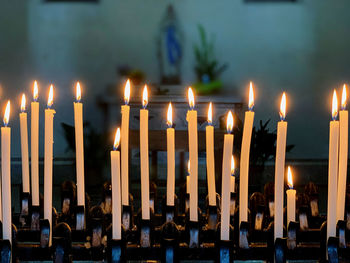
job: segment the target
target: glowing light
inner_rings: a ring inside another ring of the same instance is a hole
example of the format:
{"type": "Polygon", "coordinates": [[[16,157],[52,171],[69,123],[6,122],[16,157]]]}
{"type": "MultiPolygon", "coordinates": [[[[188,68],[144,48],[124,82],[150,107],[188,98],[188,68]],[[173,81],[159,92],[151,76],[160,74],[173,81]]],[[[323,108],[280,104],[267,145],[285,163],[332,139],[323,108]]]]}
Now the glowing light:
{"type": "Polygon", "coordinates": [[[210,102],[208,110],[208,124],[211,125],[212,123],[212,103],[210,102]]]}
{"type": "Polygon", "coordinates": [[[50,108],[52,106],[53,102],[53,86],[51,83],[49,93],[47,106],[50,108]]]}
{"type": "Polygon", "coordinates": [[[36,80],[35,79],[33,86],[33,97],[34,101],[37,101],[38,97],[38,85],[36,80]]]}
{"type": "Polygon", "coordinates": [[[342,94],[342,98],[341,105],[342,110],[345,110],[346,106],[347,96],[347,87],[345,83],[343,86],[342,94]]]}
{"type": "Polygon", "coordinates": [[[128,79],[125,85],[124,94],[124,100],[126,105],[129,104],[130,96],[130,80],[128,79]]]}
{"type": "Polygon", "coordinates": [[[194,99],[194,95],[191,87],[189,87],[188,90],[188,96],[189,104],[191,111],[194,107],[195,103],[194,99]]]}
{"type": "Polygon", "coordinates": [[[173,104],[169,103],[167,114],[167,124],[169,128],[172,127],[173,123],[172,116],[172,105],[173,104]]]}
{"type": "Polygon", "coordinates": [[[231,111],[230,110],[227,116],[227,132],[230,133],[232,132],[233,128],[233,116],[231,111]]]}
{"type": "Polygon", "coordinates": [[[293,183],[292,174],[290,166],[288,166],[287,177],[288,186],[291,190],[293,187],[293,183]]]}
{"type": "Polygon", "coordinates": [[[117,150],[120,144],[120,128],[117,128],[115,136],[113,149],[116,150],[117,150]]]}
{"type": "Polygon", "coordinates": [[[286,95],[284,91],[283,93],[280,106],[280,113],[279,111],[280,117],[282,121],[285,120],[286,112],[286,95]]]}
{"type": "Polygon", "coordinates": [[[337,117],[338,113],[338,102],[336,90],[335,89],[333,93],[332,106],[332,118],[334,121],[337,117]]]}
{"type": "Polygon", "coordinates": [[[7,126],[9,122],[10,114],[10,99],[7,103],[4,115],[3,121],[5,126],[7,126]]]}
{"type": "Polygon", "coordinates": [[[26,99],[25,94],[22,95],[21,104],[21,111],[24,112],[26,108],[26,99]]]}
{"type": "Polygon", "coordinates": [[[81,98],[81,89],[80,84],[78,81],[76,84],[76,101],[79,102],[80,102],[81,98]]]}
{"type": "Polygon", "coordinates": [[[254,97],[253,84],[254,83],[250,82],[249,95],[249,102],[248,107],[251,112],[254,106],[254,97]]]}

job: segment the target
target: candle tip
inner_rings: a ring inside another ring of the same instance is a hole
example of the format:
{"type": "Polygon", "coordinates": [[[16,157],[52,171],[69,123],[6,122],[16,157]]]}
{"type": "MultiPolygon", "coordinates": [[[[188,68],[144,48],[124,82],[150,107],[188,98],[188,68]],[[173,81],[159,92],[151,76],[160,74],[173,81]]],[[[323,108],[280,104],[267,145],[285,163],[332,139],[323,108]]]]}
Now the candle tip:
{"type": "Polygon", "coordinates": [[[212,123],[212,103],[210,102],[208,110],[208,124],[211,125],[212,123]]]}
{"type": "Polygon", "coordinates": [[[250,82],[249,95],[249,102],[248,107],[249,111],[252,111],[254,106],[254,97],[253,84],[254,83],[250,82]]]}
{"type": "Polygon", "coordinates": [[[190,109],[193,110],[195,103],[194,99],[194,95],[191,87],[189,87],[188,90],[188,97],[190,109]]]}
{"type": "Polygon", "coordinates": [[[143,94],[142,103],[144,109],[147,107],[148,103],[148,94],[147,85],[145,85],[143,90],[143,94]]]}
{"type": "Polygon", "coordinates": [[[168,128],[171,128],[173,124],[172,115],[172,105],[170,101],[168,108],[167,115],[167,122],[168,128]]]}
{"type": "Polygon", "coordinates": [[[36,80],[35,79],[33,86],[33,97],[34,101],[37,101],[38,97],[38,85],[36,80]]]}
{"type": "Polygon", "coordinates": [[[81,98],[81,87],[79,82],[77,82],[76,85],[76,101],[79,102],[80,102],[81,98]]]}
{"type": "Polygon", "coordinates": [[[286,112],[286,96],[285,92],[283,92],[280,106],[280,113],[279,111],[281,121],[284,121],[285,120],[286,112]]]}
{"type": "Polygon", "coordinates": [[[7,126],[9,122],[10,112],[10,100],[8,100],[5,110],[3,121],[4,125],[7,126]]]}
{"type": "Polygon", "coordinates": [[[346,109],[347,95],[347,86],[345,83],[343,86],[342,95],[342,99],[341,106],[342,110],[345,110],[346,109]]]}
{"type": "Polygon", "coordinates": [[[52,108],[51,107],[53,103],[53,86],[51,83],[49,91],[48,102],[47,104],[48,108],[52,108]]]}
{"type": "Polygon", "coordinates": [[[115,150],[117,150],[120,144],[120,128],[118,127],[116,131],[114,143],[113,148],[115,150]]]}
{"type": "Polygon", "coordinates": [[[288,166],[287,173],[287,177],[288,185],[290,189],[293,189],[293,183],[292,174],[290,166],[288,166]]]}
{"type": "Polygon", "coordinates": [[[130,97],[130,80],[128,79],[125,85],[124,94],[124,100],[126,105],[130,104],[129,103],[130,97]]]}
{"type": "Polygon", "coordinates": [[[338,113],[338,102],[336,90],[334,88],[332,103],[332,119],[335,120],[336,120],[338,113]]]}
{"type": "Polygon", "coordinates": [[[22,94],[21,103],[21,112],[24,112],[26,108],[26,98],[24,93],[22,94]]]}
{"type": "Polygon", "coordinates": [[[233,116],[231,111],[230,110],[227,116],[227,132],[230,133],[232,132],[233,128],[233,121],[234,123],[233,119],[233,116]]]}

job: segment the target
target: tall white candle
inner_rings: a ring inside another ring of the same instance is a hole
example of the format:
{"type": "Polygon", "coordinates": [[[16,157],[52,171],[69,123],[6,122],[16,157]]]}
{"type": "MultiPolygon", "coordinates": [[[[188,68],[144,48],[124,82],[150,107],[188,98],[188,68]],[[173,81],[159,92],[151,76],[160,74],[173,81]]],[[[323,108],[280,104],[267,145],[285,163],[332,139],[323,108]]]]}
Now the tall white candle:
{"type": "Polygon", "coordinates": [[[128,104],[130,99],[130,80],[127,80],[125,87],[124,93],[124,97],[125,105],[121,105],[121,114],[122,118],[121,123],[121,137],[123,138],[121,141],[121,171],[122,193],[122,204],[128,206],[129,204],[129,122],[130,108],[128,104]]]}
{"type": "Polygon", "coordinates": [[[231,159],[233,148],[233,141],[234,137],[231,133],[233,128],[233,117],[231,111],[229,111],[227,119],[227,134],[225,134],[224,139],[223,159],[222,168],[222,181],[221,204],[221,229],[220,234],[221,240],[229,240],[230,229],[229,224],[230,226],[230,199],[231,193],[230,189],[231,181],[231,159]]]}
{"type": "Polygon", "coordinates": [[[36,80],[33,86],[33,97],[34,101],[31,104],[31,184],[32,190],[31,194],[32,200],[32,206],[39,206],[39,111],[38,92],[38,85],[36,80]]]}
{"type": "Polygon", "coordinates": [[[120,130],[118,127],[115,137],[113,151],[111,151],[111,170],[112,192],[112,231],[112,240],[121,240],[121,194],[120,171],[120,152],[118,149],[120,141],[120,130]]]}
{"type": "Polygon", "coordinates": [[[248,103],[249,111],[245,111],[245,117],[244,121],[243,134],[241,149],[240,167],[239,198],[239,225],[242,221],[247,222],[248,220],[248,201],[249,171],[249,166],[250,148],[252,132],[253,125],[254,119],[254,114],[256,114],[252,111],[254,104],[254,96],[252,82],[250,82],[249,97],[249,105],[248,103]]]}
{"type": "Polygon", "coordinates": [[[275,193],[275,198],[274,203],[275,207],[274,224],[274,238],[283,238],[283,217],[284,195],[284,182],[285,160],[286,143],[287,129],[287,122],[283,120],[285,119],[286,107],[286,96],[284,92],[281,100],[280,113],[281,120],[282,121],[278,122],[277,133],[276,156],[275,167],[275,187],[274,185],[275,193]]]}
{"type": "Polygon", "coordinates": [[[21,106],[21,113],[19,114],[20,120],[20,126],[21,146],[22,168],[22,191],[25,193],[30,193],[30,185],[29,170],[29,166],[28,145],[28,135],[27,118],[27,114],[25,111],[26,103],[26,99],[24,94],[22,95],[21,106]]]}
{"type": "Polygon", "coordinates": [[[197,111],[194,110],[194,96],[191,87],[189,87],[188,92],[188,96],[190,109],[187,113],[186,119],[188,123],[189,152],[189,159],[191,164],[190,169],[190,221],[197,222],[198,220],[198,145],[197,122],[197,111]]]}
{"type": "Polygon", "coordinates": [[[291,170],[289,165],[288,167],[287,175],[288,179],[288,184],[289,188],[287,191],[287,227],[291,221],[293,222],[295,221],[296,205],[296,190],[293,189],[293,182],[291,170]]]}
{"type": "Polygon", "coordinates": [[[206,127],[206,157],[207,177],[208,193],[209,201],[209,205],[212,206],[216,206],[216,197],[215,176],[215,172],[214,141],[214,127],[212,124],[212,103],[209,104],[208,115],[208,124],[206,127]]]}
{"type": "Polygon", "coordinates": [[[77,82],[76,87],[76,102],[74,102],[74,113],[75,133],[76,155],[76,171],[77,193],[77,202],[78,206],[85,206],[85,193],[84,170],[84,154],[83,131],[83,104],[80,102],[81,98],[81,89],[80,84],[81,83],[77,82]]]}
{"type": "Polygon", "coordinates": [[[329,158],[328,181],[328,192],[327,215],[327,238],[336,236],[336,227],[337,197],[337,187],[338,165],[338,161],[339,139],[339,121],[336,120],[338,113],[338,108],[337,95],[335,89],[333,94],[332,113],[332,119],[333,119],[330,123],[329,146],[329,158]]]}
{"type": "Polygon", "coordinates": [[[343,87],[341,109],[339,113],[340,131],[340,135],[339,142],[340,140],[339,149],[339,170],[338,181],[337,202],[337,220],[344,220],[345,202],[346,192],[347,176],[348,154],[348,112],[346,109],[347,93],[347,89],[345,83],[343,87]]]}
{"type": "Polygon", "coordinates": [[[172,106],[170,102],[168,109],[167,116],[167,126],[168,124],[167,133],[167,205],[170,206],[174,206],[175,183],[175,131],[173,127],[171,126],[173,125],[172,118],[172,106]]]}
{"type": "Polygon", "coordinates": [[[146,108],[148,103],[148,99],[147,86],[145,85],[143,92],[143,102],[142,100],[143,107],[140,111],[140,158],[141,164],[140,168],[141,172],[141,185],[142,219],[144,220],[150,220],[150,211],[149,188],[149,157],[148,142],[148,111],[146,108]]]}
{"type": "Polygon", "coordinates": [[[233,193],[235,192],[235,164],[234,157],[232,154],[231,161],[231,176],[230,180],[231,178],[230,188],[230,192],[233,193]]]}
{"type": "Polygon", "coordinates": [[[2,183],[2,215],[3,237],[4,240],[9,240],[12,244],[12,223],[11,200],[11,128],[7,126],[9,121],[10,113],[10,101],[8,101],[7,104],[4,116],[4,125],[6,126],[1,128],[1,161],[2,183]]]}
{"type": "Polygon", "coordinates": [[[44,155],[44,218],[48,220],[50,224],[50,229],[49,246],[51,246],[52,240],[52,196],[53,180],[52,176],[53,172],[53,122],[55,110],[51,109],[53,102],[53,85],[51,85],[50,88],[48,100],[47,109],[45,109],[45,122],[44,155]]]}

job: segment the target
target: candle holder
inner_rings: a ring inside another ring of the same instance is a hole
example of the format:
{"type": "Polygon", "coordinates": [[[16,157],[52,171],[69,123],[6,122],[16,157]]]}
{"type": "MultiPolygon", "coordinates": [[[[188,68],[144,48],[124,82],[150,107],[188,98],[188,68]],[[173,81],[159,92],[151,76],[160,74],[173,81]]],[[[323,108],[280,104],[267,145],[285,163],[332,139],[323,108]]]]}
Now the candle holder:
{"type": "MultiPolygon", "coordinates": [[[[133,203],[133,197],[130,193],[129,195],[129,205],[123,205],[122,208],[122,224],[124,227],[127,233],[131,231],[133,229],[134,225],[134,219],[133,214],[134,210],[133,203]]],[[[127,235],[128,237],[128,234],[127,235]]]]}
{"type": "Polygon", "coordinates": [[[248,240],[249,232],[249,222],[243,221],[242,221],[240,225],[239,232],[239,248],[242,249],[249,249],[249,238],[248,240]]]}
{"type": "Polygon", "coordinates": [[[31,209],[31,230],[35,231],[39,231],[40,229],[40,206],[32,206],[31,209]]]}
{"type": "Polygon", "coordinates": [[[139,243],[141,248],[149,248],[151,247],[153,242],[152,241],[153,235],[152,233],[154,229],[153,228],[151,222],[151,220],[144,220],[142,219],[141,218],[139,227],[140,226],[138,230],[140,239],[139,238],[139,243]]]}
{"type": "Polygon", "coordinates": [[[216,243],[215,241],[216,254],[217,262],[223,263],[227,263],[232,262],[233,258],[234,244],[234,227],[230,224],[229,229],[230,233],[229,234],[230,240],[221,240],[221,225],[220,221],[217,225],[216,232],[216,243]]]}
{"type": "Polygon", "coordinates": [[[76,229],[77,231],[81,231],[85,230],[85,207],[83,206],[76,206],[75,216],[76,220],[76,229]]]}
{"type": "MultiPolygon", "coordinates": [[[[207,211],[206,218],[206,223],[207,221],[206,227],[205,225],[206,230],[215,231],[218,221],[220,213],[220,210],[218,205],[212,206],[209,205],[209,198],[207,195],[206,200],[206,209],[207,207],[206,213],[207,211]]],[[[220,204],[221,200],[220,199],[220,195],[216,193],[216,204],[220,204]]]]}
{"type": "Polygon", "coordinates": [[[48,219],[41,219],[40,222],[40,247],[43,248],[49,248],[50,232],[50,223],[48,219]]]}
{"type": "Polygon", "coordinates": [[[177,262],[179,261],[178,256],[179,242],[180,232],[178,226],[173,222],[175,221],[168,221],[163,224],[161,228],[161,234],[162,262],[177,262]]]}
{"type": "Polygon", "coordinates": [[[26,192],[21,192],[20,209],[19,223],[23,226],[28,225],[30,220],[29,219],[29,207],[30,197],[30,193],[26,192]]]}
{"type": "Polygon", "coordinates": [[[277,263],[285,263],[286,261],[286,257],[287,239],[285,238],[276,238],[274,246],[274,262],[277,263]]]}
{"type": "Polygon", "coordinates": [[[99,261],[103,259],[103,251],[106,244],[104,242],[104,238],[105,232],[103,226],[103,219],[101,218],[92,218],[90,224],[91,222],[90,238],[91,236],[91,252],[92,260],[97,261],[99,261]]]}
{"type": "Polygon", "coordinates": [[[346,232],[346,222],[343,220],[339,220],[337,223],[337,236],[339,239],[339,248],[345,248],[347,247],[346,232]]]}
{"type": "Polygon", "coordinates": [[[294,250],[297,246],[297,233],[299,228],[299,224],[296,222],[290,221],[287,228],[287,246],[288,250],[294,250]]]}
{"type": "MultiPolygon", "coordinates": [[[[199,248],[200,244],[200,222],[198,221],[192,221],[191,222],[189,213],[188,212],[186,216],[185,231],[186,239],[188,243],[188,247],[191,248],[199,248]]],[[[201,218],[201,212],[199,208],[198,209],[198,218],[201,218]]]]}
{"type": "Polygon", "coordinates": [[[72,257],[71,253],[72,247],[71,229],[67,223],[62,222],[56,225],[53,231],[53,261],[59,263],[68,262],[72,262],[72,257]]]}
{"type": "Polygon", "coordinates": [[[11,262],[12,255],[11,244],[9,240],[0,240],[1,254],[1,262],[6,263],[11,263],[12,261],[11,262]]]}
{"type": "Polygon", "coordinates": [[[108,247],[110,251],[109,252],[109,260],[108,262],[114,263],[118,263],[125,262],[125,255],[126,245],[122,238],[122,240],[120,240],[110,239],[109,242],[108,247]]]}

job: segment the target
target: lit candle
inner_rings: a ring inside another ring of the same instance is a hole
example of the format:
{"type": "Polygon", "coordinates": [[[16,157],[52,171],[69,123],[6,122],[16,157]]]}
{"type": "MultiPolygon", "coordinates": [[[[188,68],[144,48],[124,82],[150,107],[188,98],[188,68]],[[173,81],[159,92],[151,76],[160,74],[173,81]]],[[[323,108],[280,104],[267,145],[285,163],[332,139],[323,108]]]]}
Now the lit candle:
{"type": "Polygon", "coordinates": [[[294,222],[295,220],[295,216],[296,198],[296,190],[293,189],[293,182],[291,170],[290,166],[288,166],[287,173],[288,184],[289,188],[287,191],[287,227],[291,221],[294,222]]]}
{"type": "Polygon", "coordinates": [[[173,127],[172,128],[173,123],[172,118],[172,106],[170,102],[169,105],[167,115],[167,126],[168,124],[167,133],[167,205],[170,206],[174,206],[175,181],[175,131],[173,127]]]}
{"type": "Polygon", "coordinates": [[[339,141],[340,141],[339,148],[339,172],[338,181],[337,202],[337,220],[344,220],[345,201],[346,193],[346,186],[348,158],[348,111],[346,110],[347,92],[347,88],[344,83],[342,94],[342,98],[341,109],[339,113],[340,132],[340,136],[339,141]]]}
{"type": "Polygon", "coordinates": [[[339,139],[339,121],[337,121],[338,109],[338,104],[336,91],[334,90],[333,96],[332,107],[332,120],[330,123],[329,148],[329,153],[328,186],[328,192],[327,215],[327,238],[336,236],[336,227],[337,197],[337,187],[338,165],[338,161],[339,139]]]}
{"type": "Polygon", "coordinates": [[[281,120],[278,122],[277,133],[276,155],[275,168],[275,187],[274,185],[275,192],[275,196],[274,204],[275,208],[274,223],[274,238],[283,238],[283,215],[284,193],[284,188],[285,154],[286,148],[287,126],[287,122],[285,121],[286,107],[286,96],[284,92],[281,100],[280,111],[280,116],[281,120]]]}
{"type": "Polygon", "coordinates": [[[143,99],[142,101],[143,109],[140,110],[140,154],[141,168],[140,166],[141,172],[141,191],[142,213],[142,220],[150,220],[150,212],[149,189],[149,165],[148,134],[148,110],[146,109],[148,102],[148,97],[147,86],[145,85],[143,92],[143,99]]]}
{"type": "Polygon", "coordinates": [[[128,207],[129,203],[129,122],[130,108],[129,104],[130,96],[130,80],[127,80],[124,91],[124,97],[125,105],[121,105],[121,113],[122,117],[121,124],[121,137],[123,138],[121,142],[121,171],[122,193],[122,204],[128,207]]]}
{"type": "Polygon", "coordinates": [[[227,134],[225,134],[224,139],[223,159],[222,168],[222,182],[221,205],[221,240],[229,240],[229,236],[230,230],[229,226],[230,224],[230,211],[231,181],[230,176],[231,178],[231,159],[233,148],[233,141],[234,137],[231,133],[233,128],[233,116],[230,110],[227,117],[227,134]]]}
{"type": "Polygon", "coordinates": [[[189,152],[189,159],[191,164],[190,169],[190,221],[197,222],[198,220],[198,145],[197,122],[197,111],[194,110],[194,94],[190,86],[188,90],[188,95],[190,110],[187,111],[186,119],[188,123],[189,152]]]}
{"type": "Polygon", "coordinates": [[[230,180],[231,178],[230,189],[231,193],[234,193],[235,191],[235,165],[234,157],[232,154],[231,161],[231,176],[230,180]]]}
{"type": "Polygon", "coordinates": [[[120,152],[118,149],[120,142],[120,129],[118,128],[116,132],[114,143],[113,151],[111,151],[111,170],[112,192],[112,231],[112,240],[121,240],[121,194],[120,171],[120,152]]]}
{"type": "Polygon", "coordinates": [[[52,176],[53,170],[53,121],[55,110],[51,109],[53,102],[53,85],[50,86],[47,107],[48,107],[45,111],[45,122],[44,155],[44,218],[48,220],[50,224],[50,229],[49,246],[51,246],[52,240],[52,190],[53,186],[52,182],[53,180],[52,176]]]}
{"type": "Polygon", "coordinates": [[[208,115],[208,124],[206,127],[206,153],[207,179],[208,189],[209,205],[212,206],[216,206],[216,197],[215,176],[215,167],[214,162],[215,164],[214,155],[214,127],[212,124],[212,103],[209,104],[208,115]]]}
{"type": "Polygon", "coordinates": [[[4,240],[9,240],[12,244],[12,225],[11,202],[11,128],[7,126],[9,121],[10,113],[10,100],[7,103],[3,121],[5,126],[1,128],[1,160],[2,182],[1,188],[2,190],[2,215],[3,237],[4,240]]]}
{"type": "Polygon", "coordinates": [[[20,120],[20,126],[21,146],[22,168],[22,191],[25,193],[30,193],[30,185],[29,170],[29,166],[28,145],[28,136],[27,117],[27,113],[25,112],[26,106],[26,99],[24,94],[22,95],[21,106],[21,113],[19,114],[20,120]]]}
{"type": "Polygon", "coordinates": [[[39,111],[38,92],[38,88],[37,81],[35,81],[33,87],[33,100],[35,100],[31,102],[31,176],[32,194],[31,192],[32,204],[34,206],[39,206],[39,111]]]}
{"type": "Polygon", "coordinates": [[[255,113],[253,112],[254,100],[253,85],[250,81],[248,111],[245,112],[245,117],[244,122],[242,142],[241,149],[240,168],[239,197],[239,225],[242,221],[247,222],[248,220],[248,196],[249,174],[249,166],[250,148],[254,116],[255,113]]]}
{"type": "Polygon", "coordinates": [[[80,102],[81,98],[81,89],[80,84],[81,83],[77,82],[76,87],[76,102],[74,102],[74,112],[75,132],[76,154],[76,171],[77,193],[77,202],[78,206],[85,206],[85,197],[84,174],[84,156],[83,133],[83,104],[80,102]]]}

